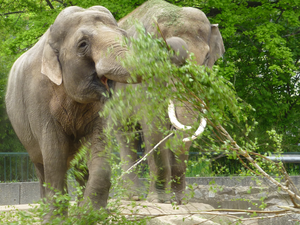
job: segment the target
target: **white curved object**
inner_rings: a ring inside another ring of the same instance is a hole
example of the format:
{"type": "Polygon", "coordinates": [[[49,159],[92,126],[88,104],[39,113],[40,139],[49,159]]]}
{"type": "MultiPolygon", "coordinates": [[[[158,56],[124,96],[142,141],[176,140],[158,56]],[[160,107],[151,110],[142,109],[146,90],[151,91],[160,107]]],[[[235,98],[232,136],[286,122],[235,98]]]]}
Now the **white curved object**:
{"type": "MultiPolygon", "coordinates": [[[[168,113],[169,117],[171,122],[174,127],[180,130],[188,130],[192,128],[191,126],[186,126],[182,124],[177,120],[175,112],[175,108],[174,104],[172,100],[169,100],[168,113]]],[[[186,142],[191,141],[195,139],[203,132],[205,128],[207,123],[205,118],[201,118],[200,124],[198,128],[192,137],[185,138],[184,137],[183,142],[186,142]]]]}

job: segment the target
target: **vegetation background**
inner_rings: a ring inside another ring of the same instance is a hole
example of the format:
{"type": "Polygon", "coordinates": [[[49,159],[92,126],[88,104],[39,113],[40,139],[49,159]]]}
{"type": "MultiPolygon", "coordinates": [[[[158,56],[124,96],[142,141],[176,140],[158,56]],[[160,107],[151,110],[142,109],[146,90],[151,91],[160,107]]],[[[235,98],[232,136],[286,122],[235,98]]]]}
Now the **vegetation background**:
{"type": "MultiPolygon", "coordinates": [[[[300,122],[299,82],[300,76],[300,0],[258,0],[254,1],[238,0],[171,0],[167,2],[177,5],[200,8],[207,16],[212,24],[218,24],[223,37],[226,51],[223,60],[219,61],[219,74],[232,82],[239,97],[244,101],[252,105],[255,110],[248,113],[249,120],[258,121],[257,129],[250,135],[261,138],[260,146],[264,144],[263,140],[267,135],[266,130],[275,129],[283,138],[282,149],[286,152],[293,152],[300,151],[298,146],[300,134],[299,130],[300,122]]],[[[84,1],[78,0],[18,0],[14,1],[8,0],[1,0],[0,5],[0,133],[0,152],[18,152],[25,151],[15,135],[5,112],[5,91],[9,70],[16,59],[29,48],[34,45],[53,22],[60,11],[69,6],[76,5],[85,8],[95,5],[102,5],[109,9],[118,21],[145,1],[141,0],[88,0],[84,1]]],[[[272,151],[272,145],[266,145],[261,151],[272,151]]],[[[241,129],[232,129],[236,136],[241,134],[241,129]]]]}

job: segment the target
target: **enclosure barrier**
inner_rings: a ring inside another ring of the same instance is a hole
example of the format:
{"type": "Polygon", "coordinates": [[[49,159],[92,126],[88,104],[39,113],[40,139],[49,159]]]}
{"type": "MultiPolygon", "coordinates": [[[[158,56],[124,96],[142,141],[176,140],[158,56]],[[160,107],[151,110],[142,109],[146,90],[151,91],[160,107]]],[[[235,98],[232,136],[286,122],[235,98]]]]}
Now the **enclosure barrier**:
{"type": "MultiPolygon", "coordinates": [[[[243,166],[238,160],[229,159],[224,155],[216,153],[189,152],[189,161],[187,166],[191,165],[192,169],[187,171],[187,176],[193,177],[195,174],[190,172],[200,173],[199,172],[203,171],[203,165],[207,168],[204,168],[205,172],[198,175],[203,176],[209,176],[215,174],[218,176],[234,175],[238,175],[243,166]],[[228,169],[227,172],[222,173],[222,170],[220,173],[220,167],[225,165],[228,169]],[[200,159],[204,156],[208,158],[205,162],[200,159]]],[[[37,181],[37,179],[33,163],[31,161],[27,152],[0,152],[0,182],[26,182],[37,181]]],[[[283,162],[289,174],[296,175],[300,175],[300,152],[288,152],[280,155],[281,156],[276,155],[268,156],[268,158],[274,161],[279,161],[279,160],[283,162]]],[[[147,173],[146,162],[143,162],[142,169],[141,173],[147,173]]],[[[140,156],[144,153],[140,150],[136,153],[140,156]]],[[[119,155],[119,152],[114,154],[119,155]]]]}
{"type": "Polygon", "coordinates": [[[33,181],[37,181],[37,178],[35,174],[35,171],[33,163],[31,161],[27,152],[0,152],[0,182],[9,182],[16,181],[20,182],[33,181]]]}

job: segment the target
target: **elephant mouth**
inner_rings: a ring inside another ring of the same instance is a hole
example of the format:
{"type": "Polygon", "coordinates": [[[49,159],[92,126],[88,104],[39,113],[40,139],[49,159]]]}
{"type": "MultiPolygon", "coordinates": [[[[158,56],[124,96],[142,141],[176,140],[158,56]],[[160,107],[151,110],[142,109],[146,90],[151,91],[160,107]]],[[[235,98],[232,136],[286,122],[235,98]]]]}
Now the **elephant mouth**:
{"type": "Polygon", "coordinates": [[[108,92],[110,93],[110,89],[113,88],[113,82],[114,84],[113,80],[108,79],[107,77],[103,75],[99,77],[97,73],[95,71],[93,74],[93,77],[97,79],[100,83],[101,87],[103,85],[108,92]]]}
{"type": "Polygon", "coordinates": [[[100,79],[100,82],[104,85],[108,92],[109,92],[110,89],[109,88],[108,81],[110,80],[104,76],[103,75],[100,79]]]}
{"type": "Polygon", "coordinates": [[[94,71],[94,73],[92,75],[93,79],[93,83],[97,88],[102,94],[107,91],[108,92],[108,96],[111,96],[111,89],[113,89],[114,85],[114,81],[110,79],[103,75],[101,76],[98,75],[96,71],[94,71]],[[100,89],[100,90],[98,89],[99,87],[100,89]]]}

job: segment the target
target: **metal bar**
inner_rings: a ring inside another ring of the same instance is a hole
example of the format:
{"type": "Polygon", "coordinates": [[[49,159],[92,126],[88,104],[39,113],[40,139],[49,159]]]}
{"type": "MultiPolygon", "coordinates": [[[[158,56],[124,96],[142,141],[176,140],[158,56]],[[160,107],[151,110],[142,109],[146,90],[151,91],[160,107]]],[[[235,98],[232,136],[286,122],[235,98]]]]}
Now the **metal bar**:
{"type": "Polygon", "coordinates": [[[28,153],[26,152],[0,152],[0,156],[3,155],[28,155],[28,153]]]}
{"type": "Polygon", "coordinates": [[[284,154],[286,155],[276,155],[268,156],[267,158],[273,161],[281,161],[287,163],[300,163],[300,155],[290,155],[284,154]]]}
{"type": "Polygon", "coordinates": [[[26,161],[27,173],[26,180],[29,181],[29,175],[28,177],[29,173],[29,161],[28,163],[29,159],[28,161],[29,156],[26,156],[26,161]]]}
{"type": "Polygon", "coordinates": [[[15,180],[17,181],[18,176],[17,175],[17,156],[15,156],[15,165],[16,169],[15,174],[15,180]]]}
{"type": "Polygon", "coordinates": [[[4,158],[4,182],[6,182],[6,156],[4,156],[3,160],[4,158]]]}
{"type": "Polygon", "coordinates": [[[12,181],[12,175],[11,162],[11,156],[9,156],[10,162],[10,181],[12,181]]]}
{"type": "Polygon", "coordinates": [[[20,170],[21,174],[21,178],[22,182],[24,181],[23,176],[23,161],[24,157],[22,156],[20,156],[21,160],[21,172],[20,170]]]}
{"type": "MultiPolygon", "coordinates": [[[[4,175],[0,175],[1,179],[4,179],[4,182],[11,181],[13,180],[13,178],[17,181],[24,181],[25,178],[27,181],[36,179],[35,169],[29,157],[27,152],[1,152],[0,155],[3,159],[4,168],[1,172],[1,174],[4,170],[4,175]],[[19,176],[18,171],[19,167],[21,170],[21,176],[19,176]],[[23,169],[27,171],[25,176],[23,169]],[[26,162],[22,161],[26,158],[26,162]],[[18,161],[20,157],[21,162],[18,161]],[[12,164],[16,162],[16,165],[12,164]],[[15,171],[12,169],[15,168],[15,171]],[[21,164],[21,168],[20,167],[21,164]]],[[[274,161],[282,161],[283,163],[287,163],[287,168],[290,169],[299,170],[300,160],[300,152],[290,152],[286,153],[283,153],[279,155],[274,154],[267,157],[274,161]],[[289,163],[293,163],[293,165],[289,165],[289,163]]],[[[196,160],[203,155],[212,156],[220,155],[219,153],[217,154],[214,152],[189,152],[190,160],[196,160]]],[[[228,164],[228,162],[232,162],[228,166],[228,168],[231,173],[235,173],[239,165],[237,161],[230,161],[222,160],[220,164],[228,164]]],[[[144,154],[138,150],[137,154],[139,155],[144,154]]],[[[115,152],[114,152],[116,154],[120,154],[115,152]]]]}

